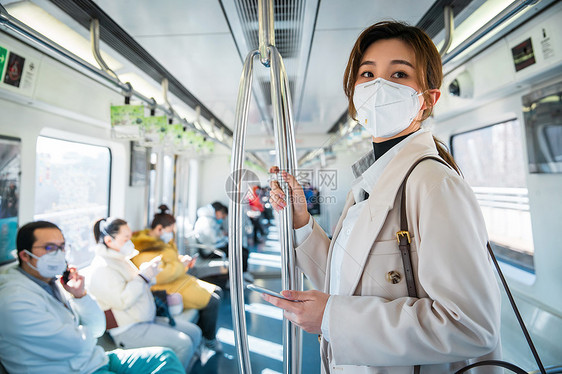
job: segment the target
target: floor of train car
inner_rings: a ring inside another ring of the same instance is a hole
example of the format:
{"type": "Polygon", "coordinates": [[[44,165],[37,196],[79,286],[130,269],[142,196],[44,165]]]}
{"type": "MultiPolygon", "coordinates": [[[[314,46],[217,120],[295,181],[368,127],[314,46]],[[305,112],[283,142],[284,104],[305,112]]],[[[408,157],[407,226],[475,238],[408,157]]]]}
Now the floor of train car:
{"type": "MultiPolygon", "coordinates": [[[[283,317],[281,310],[264,301],[259,293],[246,290],[245,295],[246,322],[247,326],[252,372],[266,374],[283,373],[282,321],[283,317]]],[[[229,290],[225,290],[224,298],[219,313],[217,337],[223,344],[223,353],[206,356],[204,351],[200,362],[196,363],[191,372],[193,374],[230,374],[238,372],[238,365],[234,343],[234,336],[231,309],[231,302],[229,290]]],[[[249,271],[253,274],[255,279],[254,284],[277,291],[281,290],[280,250],[277,226],[273,225],[269,227],[267,236],[263,242],[256,245],[250,245],[249,271]]],[[[303,332],[302,373],[320,373],[319,341],[316,335],[303,332]]],[[[305,288],[310,288],[310,284],[305,279],[305,288]]]]}

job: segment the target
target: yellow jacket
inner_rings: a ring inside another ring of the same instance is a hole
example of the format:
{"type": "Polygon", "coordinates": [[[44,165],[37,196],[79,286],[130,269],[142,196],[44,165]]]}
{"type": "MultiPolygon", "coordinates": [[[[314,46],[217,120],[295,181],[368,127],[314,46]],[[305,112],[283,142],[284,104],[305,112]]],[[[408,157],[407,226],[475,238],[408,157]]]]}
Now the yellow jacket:
{"type": "Polygon", "coordinates": [[[165,243],[158,238],[153,237],[149,235],[149,229],[145,229],[134,233],[131,239],[134,243],[135,247],[140,253],[131,260],[137,267],[159,255],[162,257],[162,271],[156,276],[156,284],[152,286],[152,290],[165,290],[168,294],[175,293],[181,293],[183,300],[184,308],[192,308],[199,309],[203,308],[207,305],[216,286],[212,284],[202,281],[190,275],[186,274],[186,268],[180,260],[177,249],[174,242],[165,243]]]}

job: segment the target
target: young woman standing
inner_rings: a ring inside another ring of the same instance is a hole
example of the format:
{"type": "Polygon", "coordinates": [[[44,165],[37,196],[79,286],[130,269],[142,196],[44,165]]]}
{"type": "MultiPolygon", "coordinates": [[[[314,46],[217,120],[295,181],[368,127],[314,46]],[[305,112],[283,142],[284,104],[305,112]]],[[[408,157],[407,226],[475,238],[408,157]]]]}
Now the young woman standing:
{"type": "MultiPolygon", "coordinates": [[[[395,22],[380,22],[364,30],[353,47],[344,76],[344,89],[349,101],[349,112],[372,136],[373,150],[351,167],[356,177],[331,240],[307,212],[302,188],[292,175],[282,173],[291,190],[294,213],[297,264],[321,291],[283,291],[287,298],[302,301],[297,303],[263,295],[266,300],[286,310],[285,316],[309,332],[321,334],[322,372],[347,373],[425,373],[452,373],[473,361],[499,358],[500,295],[486,247],[487,235],[482,215],[472,190],[462,178],[451,156],[429,131],[419,128],[439,98],[442,79],[441,58],[431,39],[420,29],[395,22]],[[404,249],[409,243],[409,261],[405,261],[404,249]]],[[[286,206],[287,200],[277,182],[272,182],[271,203],[278,211],[286,206]]],[[[479,373],[495,373],[494,369],[487,368],[479,373]]],[[[279,172],[275,166],[270,172],[279,172]]]]}

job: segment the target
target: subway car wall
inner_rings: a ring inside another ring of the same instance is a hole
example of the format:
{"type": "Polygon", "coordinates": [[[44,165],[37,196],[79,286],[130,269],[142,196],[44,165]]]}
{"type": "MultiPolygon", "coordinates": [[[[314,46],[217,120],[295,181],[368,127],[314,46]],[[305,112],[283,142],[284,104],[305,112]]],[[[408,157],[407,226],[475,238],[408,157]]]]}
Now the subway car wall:
{"type": "MultiPolygon", "coordinates": [[[[559,105],[548,117],[559,118],[562,75],[562,24],[562,4],[558,3],[549,10],[514,31],[464,64],[446,74],[442,88],[442,95],[430,124],[436,136],[448,143],[466,178],[474,189],[483,211],[492,243],[496,242],[496,250],[502,260],[501,264],[533,336],[538,336],[542,343],[540,349],[552,358],[561,357],[562,306],[562,246],[552,235],[562,228],[562,173],[538,173],[529,171],[529,122],[525,115],[529,111],[524,102],[527,96],[545,97],[550,94],[559,105]],[[536,62],[517,72],[514,68],[513,48],[529,39],[533,42],[536,62]],[[496,158],[495,150],[512,146],[509,161],[496,158]],[[517,251],[509,241],[508,236],[516,238],[519,243],[527,242],[528,248],[517,251]],[[460,84],[461,93],[453,95],[449,89],[454,80],[460,84]],[[525,250],[530,252],[528,266],[517,260],[525,250]],[[556,53],[551,52],[545,38],[553,43],[556,53]]],[[[502,306],[502,337],[505,356],[515,355],[517,351],[524,352],[524,361],[532,366],[532,359],[504,294],[502,306]]],[[[561,147],[559,136],[557,147],[561,147]]]]}

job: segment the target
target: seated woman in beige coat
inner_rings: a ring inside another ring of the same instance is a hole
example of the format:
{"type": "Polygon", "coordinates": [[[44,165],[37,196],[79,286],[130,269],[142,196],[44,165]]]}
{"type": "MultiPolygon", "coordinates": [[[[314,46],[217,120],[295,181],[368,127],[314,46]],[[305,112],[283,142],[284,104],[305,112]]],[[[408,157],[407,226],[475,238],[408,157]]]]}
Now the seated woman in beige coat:
{"type": "Polygon", "coordinates": [[[109,333],[120,348],[134,348],[154,346],[160,346],[172,348],[187,369],[201,341],[201,330],[193,323],[177,320],[174,327],[170,326],[167,319],[156,317],[155,301],[149,287],[159,270],[160,259],[156,258],[144,265],[139,271],[129,259],[138,253],[130,239],[132,233],[126,221],[112,217],[95,222],[94,235],[97,244],[94,248],[95,256],[88,270],[89,275],[86,279],[86,289],[95,298],[101,309],[106,312],[109,333]]]}
{"type": "MultiPolygon", "coordinates": [[[[265,295],[266,300],[284,309],[286,317],[310,333],[321,334],[322,372],[343,373],[419,373],[448,373],[452,373],[471,362],[499,358],[500,295],[486,247],[488,238],[480,208],[470,187],[460,175],[451,155],[427,130],[420,129],[421,122],[429,116],[440,95],[442,69],[440,56],[430,38],[420,29],[395,22],[382,22],[369,27],[360,35],[353,48],[344,75],[344,88],[349,101],[349,113],[372,135],[373,149],[352,166],[355,178],[331,240],[307,211],[303,190],[294,177],[286,173],[281,174],[289,184],[293,202],[296,263],[312,281],[319,291],[282,291],[287,298],[302,301],[297,303],[265,295]]],[[[270,200],[275,210],[284,209],[287,200],[278,183],[273,181],[270,200]]],[[[497,369],[486,367],[479,373],[495,373],[497,369]]],[[[279,172],[274,166],[270,172],[279,172]]]]}
{"type": "Polygon", "coordinates": [[[222,351],[221,343],[216,340],[216,329],[218,314],[222,292],[221,288],[213,284],[201,280],[186,273],[189,268],[193,266],[194,260],[188,255],[180,256],[173,239],[176,219],[167,213],[168,207],[163,205],[159,207],[160,213],[155,214],[150,228],[134,233],[131,239],[136,249],[140,251],[138,255],[132,258],[132,262],[138,267],[158,256],[162,259],[162,270],[156,277],[156,284],[152,285],[152,290],[165,290],[168,294],[179,293],[183,299],[184,308],[199,309],[199,319],[197,323],[202,331],[205,346],[216,351],[222,351]]]}

